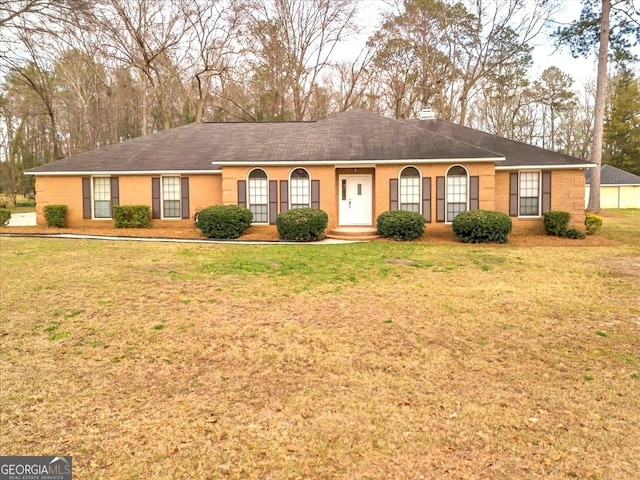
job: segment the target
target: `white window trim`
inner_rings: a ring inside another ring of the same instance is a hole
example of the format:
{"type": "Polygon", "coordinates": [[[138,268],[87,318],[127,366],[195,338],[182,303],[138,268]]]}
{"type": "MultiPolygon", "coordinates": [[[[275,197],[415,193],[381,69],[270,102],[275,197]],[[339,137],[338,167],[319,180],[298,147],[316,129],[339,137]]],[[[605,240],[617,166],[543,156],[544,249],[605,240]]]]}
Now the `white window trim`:
{"type": "Polygon", "coordinates": [[[181,190],[182,184],[180,175],[165,175],[160,177],[160,200],[161,220],[181,220],[182,218],[181,211],[182,213],[182,194],[181,190]],[[164,210],[164,178],[178,178],[178,195],[179,209],[178,207],[179,215],[176,217],[165,217],[164,210]]]}
{"type": "Polygon", "coordinates": [[[269,174],[266,170],[258,167],[251,169],[248,173],[246,177],[246,205],[249,210],[251,206],[250,199],[250,177],[251,173],[257,170],[264,172],[266,176],[267,190],[267,222],[251,222],[251,225],[269,225],[270,218],[269,217],[269,180],[270,182],[269,174]]]}
{"type": "MultiPolygon", "coordinates": [[[[309,171],[303,167],[296,167],[291,170],[289,174],[288,181],[288,209],[292,209],[292,200],[291,176],[294,171],[299,169],[303,170],[307,173],[308,177],[308,181],[309,197],[308,207],[311,208],[311,201],[312,193],[311,195],[312,178],[309,171]]],[[[268,180],[268,173],[267,175],[267,182],[268,180]]]]}
{"type": "Polygon", "coordinates": [[[103,221],[109,221],[113,220],[113,207],[112,203],[111,180],[111,176],[101,175],[91,176],[91,216],[92,220],[103,221]],[[95,217],[95,204],[94,181],[95,178],[105,178],[109,179],[109,199],[111,215],[108,217],[95,217]]]}
{"type": "Polygon", "coordinates": [[[415,168],[418,172],[419,181],[418,186],[418,203],[419,209],[418,213],[423,214],[422,209],[423,211],[422,204],[423,204],[422,199],[423,191],[422,193],[423,183],[423,175],[420,169],[415,165],[407,165],[400,170],[398,177],[398,208],[399,210],[401,205],[402,185],[401,187],[402,172],[408,168],[415,168]]]}
{"type": "Polygon", "coordinates": [[[449,187],[448,185],[449,171],[455,167],[459,167],[463,168],[466,173],[466,194],[465,211],[469,211],[470,191],[470,175],[468,169],[463,165],[460,164],[450,165],[445,174],[445,212],[444,210],[445,218],[445,224],[452,224],[453,221],[448,219],[448,193],[449,187]]]}
{"type": "Polygon", "coordinates": [[[533,219],[542,217],[542,170],[519,170],[518,173],[518,212],[518,218],[529,218],[533,219]],[[521,201],[520,203],[521,195],[521,173],[538,173],[538,213],[535,215],[522,215],[520,212],[521,201]]]}

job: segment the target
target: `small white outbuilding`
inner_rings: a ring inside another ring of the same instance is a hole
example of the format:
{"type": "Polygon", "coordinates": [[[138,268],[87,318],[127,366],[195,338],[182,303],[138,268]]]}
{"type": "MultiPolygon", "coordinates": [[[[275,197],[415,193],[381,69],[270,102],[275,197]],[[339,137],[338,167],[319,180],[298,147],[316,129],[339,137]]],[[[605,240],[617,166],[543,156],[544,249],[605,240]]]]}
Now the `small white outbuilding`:
{"type": "MultiPolygon", "coordinates": [[[[640,209],[640,176],[625,171],[609,165],[602,165],[601,170],[600,205],[602,209],[622,209],[635,208],[640,209]]],[[[588,204],[588,200],[590,191],[591,177],[593,169],[587,169],[585,172],[586,177],[585,200],[585,208],[588,204]]]]}

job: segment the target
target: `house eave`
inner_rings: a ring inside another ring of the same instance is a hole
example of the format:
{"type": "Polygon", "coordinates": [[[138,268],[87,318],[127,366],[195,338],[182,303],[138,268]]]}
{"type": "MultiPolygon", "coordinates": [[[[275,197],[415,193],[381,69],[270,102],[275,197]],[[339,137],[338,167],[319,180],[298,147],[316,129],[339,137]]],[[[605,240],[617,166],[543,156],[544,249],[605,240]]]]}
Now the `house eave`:
{"type": "Polygon", "coordinates": [[[570,165],[566,164],[556,165],[526,165],[504,166],[496,166],[495,169],[501,171],[507,171],[530,170],[547,170],[570,169],[578,169],[593,168],[597,165],[593,164],[588,163],[584,164],[574,164],[570,165]]]}
{"type": "Polygon", "coordinates": [[[361,167],[371,167],[376,165],[393,164],[420,164],[443,163],[482,163],[504,161],[505,157],[488,157],[486,158],[447,158],[425,159],[405,159],[373,160],[369,159],[361,160],[350,160],[344,161],[328,160],[306,161],[302,160],[284,161],[259,161],[255,162],[243,161],[238,161],[212,162],[216,165],[229,166],[290,166],[319,165],[334,166],[337,168],[348,168],[356,166],[361,167]]]}
{"type": "Polygon", "coordinates": [[[222,174],[222,170],[172,170],[126,171],[120,170],[122,171],[67,171],[45,172],[33,172],[25,171],[24,175],[43,176],[110,176],[141,175],[147,176],[150,175],[178,175],[201,174],[212,174],[217,175],[222,174]]]}

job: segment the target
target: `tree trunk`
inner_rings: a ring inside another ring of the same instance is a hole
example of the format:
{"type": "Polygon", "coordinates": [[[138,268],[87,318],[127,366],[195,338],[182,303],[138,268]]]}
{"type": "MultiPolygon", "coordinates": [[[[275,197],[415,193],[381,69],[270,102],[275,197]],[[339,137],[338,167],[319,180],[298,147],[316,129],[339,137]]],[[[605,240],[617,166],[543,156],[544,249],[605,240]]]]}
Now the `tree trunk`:
{"type": "Polygon", "coordinates": [[[605,109],[607,78],[607,61],[609,38],[609,20],[611,5],[611,0],[602,0],[602,12],[600,22],[599,52],[594,124],[591,154],[591,161],[596,164],[591,176],[590,192],[587,210],[594,212],[600,212],[600,180],[605,109]]]}

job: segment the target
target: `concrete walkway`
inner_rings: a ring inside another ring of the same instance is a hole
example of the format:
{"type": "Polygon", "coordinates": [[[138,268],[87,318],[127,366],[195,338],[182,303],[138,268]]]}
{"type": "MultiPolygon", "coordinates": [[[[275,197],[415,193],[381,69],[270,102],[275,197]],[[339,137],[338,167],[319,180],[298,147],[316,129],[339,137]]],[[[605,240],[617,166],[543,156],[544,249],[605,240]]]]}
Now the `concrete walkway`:
{"type": "Polygon", "coordinates": [[[22,226],[37,226],[36,219],[36,212],[30,212],[28,213],[13,213],[7,224],[8,227],[15,226],[17,227],[22,226]]]}
{"type": "Polygon", "coordinates": [[[206,244],[231,245],[329,245],[333,245],[362,243],[362,240],[344,240],[327,238],[319,241],[311,242],[264,241],[215,240],[205,239],[186,239],[164,238],[153,238],[145,237],[89,235],[75,234],[40,234],[2,233],[1,237],[24,237],[45,238],[68,239],[79,239],[96,240],[119,241],[156,242],[179,243],[206,244]]]}

